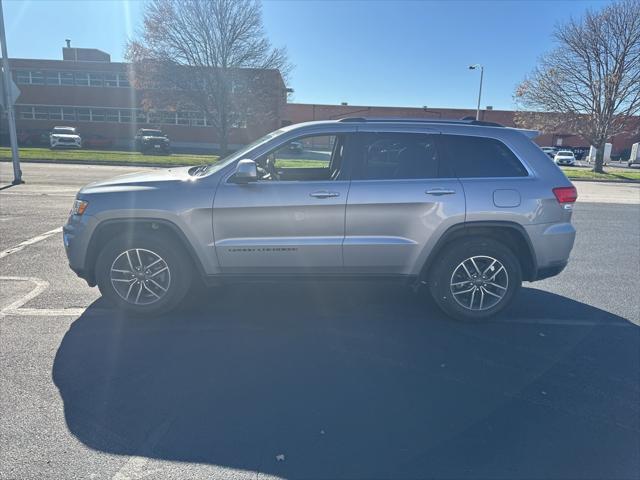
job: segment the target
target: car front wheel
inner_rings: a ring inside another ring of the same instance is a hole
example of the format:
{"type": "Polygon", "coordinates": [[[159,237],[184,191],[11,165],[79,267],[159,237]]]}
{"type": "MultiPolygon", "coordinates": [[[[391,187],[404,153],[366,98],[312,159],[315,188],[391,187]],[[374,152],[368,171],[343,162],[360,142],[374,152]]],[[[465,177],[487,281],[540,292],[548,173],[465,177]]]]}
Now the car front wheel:
{"type": "Polygon", "coordinates": [[[479,237],[457,241],[445,250],[436,263],[430,278],[432,296],[440,308],[450,316],[456,319],[470,321],[486,319],[497,314],[510,304],[521,285],[522,277],[520,263],[510,249],[503,244],[490,238],[479,237]]]}
{"type": "Polygon", "coordinates": [[[192,278],[191,262],[181,245],[169,238],[156,238],[149,235],[140,234],[130,238],[123,236],[114,238],[101,250],[96,263],[96,277],[99,288],[103,296],[118,308],[125,310],[137,315],[155,315],[169,312],[180,304],[190,287],[192,278]]]}

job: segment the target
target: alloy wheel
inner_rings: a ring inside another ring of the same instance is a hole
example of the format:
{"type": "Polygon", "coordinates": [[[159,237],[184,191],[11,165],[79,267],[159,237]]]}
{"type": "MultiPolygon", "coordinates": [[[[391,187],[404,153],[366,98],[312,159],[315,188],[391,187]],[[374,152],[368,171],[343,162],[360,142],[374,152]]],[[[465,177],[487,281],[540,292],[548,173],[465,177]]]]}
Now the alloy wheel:
{"type": "Polygon", "coordinates": [[[487,310],[498,304],[504,297],[508,290],[509,282],[508,274],[503,264],[498,260],[489,256],[473,256],[462,261],[454,270],[450,280],[450,289],[452,296],[460,306],[468,310],[477,311],[487,310]]]}
{"type": "Polygon", "coordinates": [[[171,283],[171,273],[167,262],[158,254],[148,249],[134,248],[125,251],[118,255],[111,265],[110,274],[111,283],[115,291],[123,300],[136,305],[147,305],[157,302],[166,295],[171,283]]]}

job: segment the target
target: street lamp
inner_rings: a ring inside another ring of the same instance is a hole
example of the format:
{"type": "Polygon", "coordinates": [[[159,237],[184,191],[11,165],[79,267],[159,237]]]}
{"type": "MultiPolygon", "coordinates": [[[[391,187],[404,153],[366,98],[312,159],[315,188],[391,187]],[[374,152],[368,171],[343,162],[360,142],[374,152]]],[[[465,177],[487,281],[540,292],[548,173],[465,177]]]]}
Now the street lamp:
{"type": "Polygon", "coordinates": [[[480,81],[478,97],[477,108],[476,116],[476,120],[480,120],[480,112],[481,96],[482,92],[483,76],[484,67],[482,65],[478,64],[475,64],[468,67],[471,70],[476,70],[474,69],[480,68],[481,73],[480,76],[480,81]]]}

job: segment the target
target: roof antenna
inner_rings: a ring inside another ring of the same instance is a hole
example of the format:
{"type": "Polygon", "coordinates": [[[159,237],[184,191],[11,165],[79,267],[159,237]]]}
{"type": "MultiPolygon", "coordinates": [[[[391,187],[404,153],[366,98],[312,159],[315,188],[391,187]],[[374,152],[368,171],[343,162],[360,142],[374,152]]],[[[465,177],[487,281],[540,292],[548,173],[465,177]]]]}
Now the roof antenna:
{"type": "Polygon", "coordinates": [[[66,44],[67,48],[71,48],[71,40],[69,39],[65,39],[66,44]]]}

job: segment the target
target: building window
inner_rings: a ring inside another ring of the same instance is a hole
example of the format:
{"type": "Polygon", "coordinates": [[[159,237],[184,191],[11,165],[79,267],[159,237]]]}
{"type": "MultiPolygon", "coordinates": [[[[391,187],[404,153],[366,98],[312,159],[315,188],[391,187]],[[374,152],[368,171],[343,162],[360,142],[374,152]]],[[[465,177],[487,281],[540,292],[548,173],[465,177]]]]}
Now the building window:
{"type": "Polygon", "coordinates": [[[109,122],[119,122],[119,111],[116,109],[107,109],[106,112],[106,121],[109,122]]]}
{"type": "Polygon", "coordinates": [[[104,79],[104,85],[107,87],[118,87],[118,79],[116,74],[105,74],[104,79]]]}
{"type": "Polygon", "coordinates": [[[126,87],[126,88],[130,87],[130,82],[129,82],[127,74],[121,74],[123,73],[119,74],[118,75],[118,86],[121,87],[126,87]]]}
{"type": "Polygon", "coordinates": [[[62,85],[71,86],[74,84],[74,80],[73,73],[71,72],[60,72],[60,84],[62,85]]]}
{"type": "Polygon", "coordinates": [[[78,108],[77,111],[77,120],[80,121],[90,121],[91,119],[90,109],[86,108],[78,108]]]}
{"type": "Polygon", "coordinates": [[[96,122],[101,122],[105,121],[105,110],[103,109],[91,109],[91,121],[96,122]]]}
{"type": "Polygon", "coordinates": [[[33,120],[34,118],[34,108],[32,107],[20,107],[20,118],[26,120],[33,120]]]}
{"type": "Polygon", "coordinates": [[[161,123],[164,124],[176,124],[176,113],[174,112],[170,112],[164,111],[166,112],[161,112],[161,123]]]}
{"type": "Polygon", "coordinates": [[[59,107],[51,107],[49,110],[49,119],[54,120],[62,120],[63,118],[62,113],[62,109],[59,107]]]}
{"type": "Polygon", "coordinates": [[[186,112],[177,112],[177,124],[182,125],[189,125],[189,114],[186,112]]]}
{"type": "Polygon", "coordinates": [[[59,72],[49,71],[47,72],[46,73],[46,84],[49,85],[60,85],[60,79],[59,72]]]}
{"type": "Polygon", "coordinates": [[[194,126],[206,126],[207,124],[205,116],[202,112],[192,112],[191,115],[191,125],[194,126]]]}
{"type": "Polygon", "coordinates": [[[130,123],[132,118],[131,114],[131,110],[125,109],[127,110],[119,110],[119,121],[122,123],[130,123]]]}
{"type": "Polygon", "coordinates": [[[90,73],[89,76],[89,85],[92,86],[98,87],[103,85],[103,75],[99,73],[90,73]]]}
{"type": "Polygon", "coordinates": [[[34,107],[35,117],[36,120],[45,120],[49,119],[49,112],[47,107],[34,107]]]}
{"type": "Polygon", "coordinates": [[[87,86],[89,85],[88,74],[86,73],[80,72],[76,72],[75,75],[75,84],[79,86],[87,86]]]}
{"type": "Polygon", "coordinates": [[[140,110],[136,110],[135,113],[135,122],[138,123],[149,123],[149,118],[145,111],[140,110]]]}
{"type": "Polygon", "coordinates": [[[45,81],[44,73],[41,71],[32,71],[31,74],[31,84],[40,85],[44,85],[45,81]]]}
{"type": "Polygon", "coordinates": [[[16,71],[17,83],[20,84],[29,84],[31,83],[31,79],[30,72],[28,71],[16,71]]]}
{"type": "Polygon", "coordinates": [[[74,108],[62,108],[62,112],[63,120],[70,120],[75,121],[76,117],[74,108]]]}

